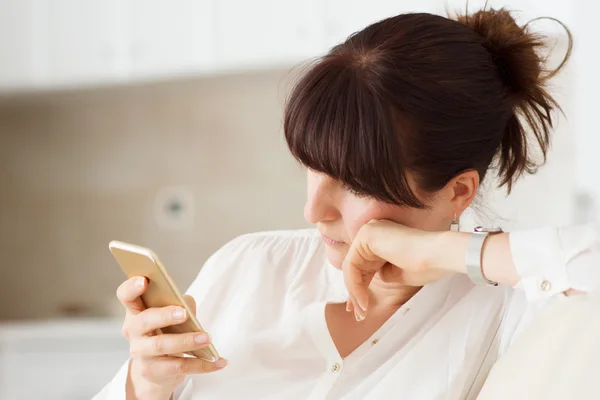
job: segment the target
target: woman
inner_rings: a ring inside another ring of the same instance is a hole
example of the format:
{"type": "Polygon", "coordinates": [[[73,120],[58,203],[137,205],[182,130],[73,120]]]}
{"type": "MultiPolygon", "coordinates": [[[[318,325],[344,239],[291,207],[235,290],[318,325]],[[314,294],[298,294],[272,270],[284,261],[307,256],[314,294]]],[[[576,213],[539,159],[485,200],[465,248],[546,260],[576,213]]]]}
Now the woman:
{"type": "MultiPolygon", "coordinates": [[[[525,248],[531,237],[515,235],[511,248],[517,269],[509,262],[479,272],[502,286],[474,285],[453,254],[459,247],[432,247],[444,262],[427,269],[418,259],[432,249],[431,234],[443,237],[473,200],[491,165],[509,190],[519,176],[536,168],[529,149],[536,144],[544,155],[548,149],[553,110],[558,106],[543,87],[552,73],[545,73],[542,57],[536,53],[544,39],[517,25],[507,10],[479,12],[453,20],[429,14],[404,14],[378,22],[351,36],[310,67],[294,88],[285,111],[284,130],[291,153],[308,168],[308,197],[304,215],[319,231],[270,232],[243,236],[226,245],[211,257],[187,292],[195,298],[198,317],[210,331],[211,338],[205,335],[153,335],[156,329],[181,322],[187,316],[175,307],[144,310],[139,299],[147,284],[143,277],[126,281],[117,292],[127,311],[123,332],[130,342],[132,358],[98,397],[109,399],[237,399],[363,399],[367,398],[468,399],[476,397],[490,367],[547,299],[570,288],[563,268],[536,262],[537,255],[525,248]],[[413,240],[401,269],[366,251],[374,243],[360,240],[377,225],[390,223],[410,230],[413,240]],[[205,345],[210,339],[226,359],[213,364],[176,355],[205,345]],[[352,297],[349,305],[344,275],[348,281],[352,297]],[[510,287],[521,279],[524,288],[510,287]]],[[[503,234],[491,236],[478,251],[495,256],[492,239],[501,240],[503,234]]],[[[567,242],[567,250],[578,248],[567,242]]]]}

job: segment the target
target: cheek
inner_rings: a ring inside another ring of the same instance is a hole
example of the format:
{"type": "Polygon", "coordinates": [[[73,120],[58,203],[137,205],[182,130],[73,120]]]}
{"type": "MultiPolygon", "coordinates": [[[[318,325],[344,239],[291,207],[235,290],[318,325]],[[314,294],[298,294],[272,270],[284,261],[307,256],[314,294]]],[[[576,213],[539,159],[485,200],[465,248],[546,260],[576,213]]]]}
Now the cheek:
{"type": "Polygon", "coordinates": [[[430,209],[418,209],[394,206],[389,204],[371,200],[372,201],[356,201],[350,202],[344,212],[344,223],[350,240],[352,240],[363,225],[374,219],[386,219],[409,227],[416,228],[428,231],[437,231],[446,230],[449,225],[449,218],[443,210],[434,208],[430,209]]]}
{"type": "Polygon", "coordinates": [[[343,216],[345,228],[349,239],[352,240],[363,225],[374,219],[387,219],[402,223],[398,218],[400,213],[400,208],[375,201],[361,198],[356,198],[347,202],[343,210],[343,216]]]}

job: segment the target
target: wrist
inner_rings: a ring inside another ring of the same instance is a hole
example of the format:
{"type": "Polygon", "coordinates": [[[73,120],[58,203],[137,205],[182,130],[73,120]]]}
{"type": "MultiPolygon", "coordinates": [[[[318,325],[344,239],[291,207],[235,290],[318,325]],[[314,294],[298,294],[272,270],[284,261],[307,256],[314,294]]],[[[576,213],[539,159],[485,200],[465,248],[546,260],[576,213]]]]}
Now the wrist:
{"type": "MultiPolygon", "coordinates": [[[[141,383],[133,389],[132,393],[135,396],[130,398],[133,400],[172,400],[173,396],[173,391],[166,390],[162,387],[159,387],[158,385],[147,382],[141,383]]],[[[129,400],[129,397],[126,398],[129,400]]]]}
{"type": "Polygon", "coordinates": [[[128,377],[126,385],[126,400],[171,400],[173,395],[173,390],[171,390],[162,385],[151,382],[147,380],[138,373],[135,372],[135,364],[132,359],[130,362],[128,377]]]}
{"type": "Polygon", "coordinates": [[[470,233],[462,232],[444,231],[437,232],[430,254],[430,267],[452,273],[466,274],[465,258],[469,241],[471,237],[470,233]]]}

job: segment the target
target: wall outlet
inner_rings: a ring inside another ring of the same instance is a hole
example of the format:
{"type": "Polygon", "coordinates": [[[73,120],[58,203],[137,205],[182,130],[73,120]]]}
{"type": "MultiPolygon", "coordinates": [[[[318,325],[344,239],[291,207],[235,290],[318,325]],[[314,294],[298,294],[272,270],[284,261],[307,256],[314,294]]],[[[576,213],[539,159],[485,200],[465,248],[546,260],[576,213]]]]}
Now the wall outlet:
{"type": "Polygon", "coordinates": [[[193,192],[190,187],[186,186],[163,187],[156,195],[154,211],[156,221],[159,227],[167,229],[183,229],[194,225],[194,197],[193,192]]]}

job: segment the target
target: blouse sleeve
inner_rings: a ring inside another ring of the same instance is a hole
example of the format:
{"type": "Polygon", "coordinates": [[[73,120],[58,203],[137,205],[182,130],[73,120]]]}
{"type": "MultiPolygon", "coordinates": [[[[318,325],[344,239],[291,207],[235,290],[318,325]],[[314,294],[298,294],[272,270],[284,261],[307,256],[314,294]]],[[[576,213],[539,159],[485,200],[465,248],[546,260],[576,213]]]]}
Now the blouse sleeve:
{"type": "Polygon", "coordinates": [[[562,293],[570,289],[586,292],[597,291],[600,287],[600,224],[589,224],[557,228],[543,228],[510,232],[510,249],[517,272],[521,279],[515,286],[515,290],[507,290],[506,302],[498,337],[498,355],[505,354],[525,331],[537,325],[540,318],[546,318],[555,308],[552,304],[559,304],[568,299],[562,293]]]}
{"type": "Polygon", "coordinates": [[[527,300],[531,302],[550,297],[570,289],[588,292],[600,287],[600,223],[560,228],[547,228],[518,231],[510,234],[510,245],[513,259],[521,281],[515,286],[524,290],[527,300]]]}

